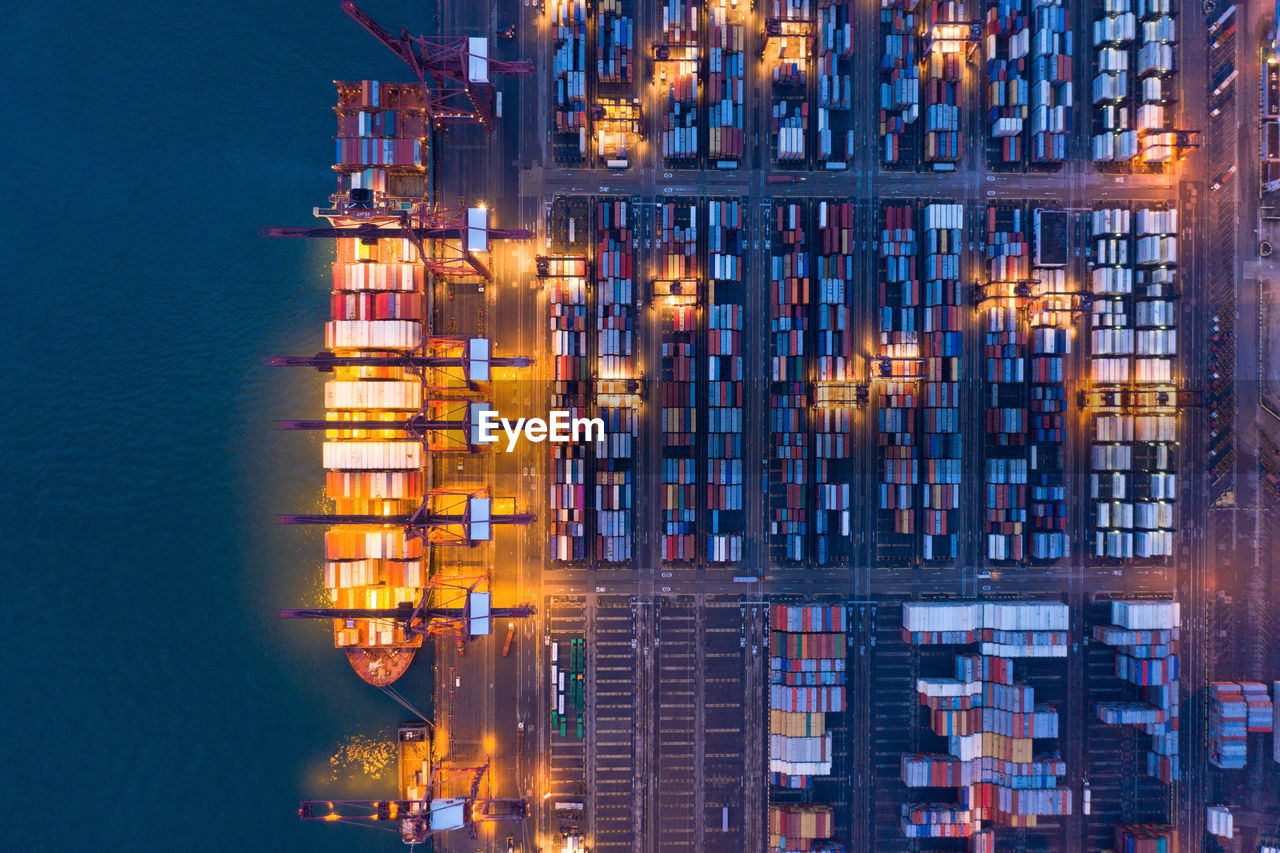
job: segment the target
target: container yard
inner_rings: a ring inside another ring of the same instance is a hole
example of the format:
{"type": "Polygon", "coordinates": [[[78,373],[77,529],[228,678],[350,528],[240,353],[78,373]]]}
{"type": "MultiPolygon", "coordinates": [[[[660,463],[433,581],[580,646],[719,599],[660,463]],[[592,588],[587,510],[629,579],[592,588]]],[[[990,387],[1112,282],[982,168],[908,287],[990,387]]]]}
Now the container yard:
{"type": "Polygon", "coordinates": [[[1099,6],[1092,28],[1093,61],[1092,102],[1094,106],[1092,161],[1157,171],[1178,157],[1180,144],[1176,124],[1176,42],[1175,7],[1161,0],[1107,0],[1099,6]]]}
{"type": "Polygon", "coordinates": [[[699,109],[702,95],[700,85],[700,31],[702,12],[702,0],[665,0],[660,10],[661,32],[654,46],[654,73],[663,110],[660,143],[663,163],[670,168],[695,168],[699,165],[700,145],[699,109]]]}
{"type": "Polygon", "coordinates": [[[585,0],[550,0],[551,25],[555,31],[554,48],[551,67],[555,81],[554,104],[554,132],[553,141],[555,159],[562,163],[579,163],[587,160],[587,140],[590,135],[587,105],[587,33],[585,0]]]}
{"type": "Polygon", "coordinates": [[[747,247],[744,203],[737,200],[711,200],[708,204],[708,314],[707,355],[706,542],[705,559],[711,564],[733,564],[741,562],[746,531],[745,492],[747,487],[743,443],[745,374],[743,345],[746,294],[743,262],[747,247]]]}
{"type": "Polygon", "coordinates": [[[1092,416],[1090,495],[1093,556],[1115,559],[1156,559],[1172,556],[1176,499],[1176,378],[1177,210],[1106,208],[1092,211],[1090,218],[1093,241],[1089,275],[1093,297],[1090,328],[1090,388],[1086,393],[1092,416]]]}
{"type": "Polygon", "coordinates": [[[635,209],[627,200],[602,198],[595,201],[595,269],[596,327],[595,414],[605,421],[606,439],[595,447],[595,557],[604,566],[627,566],[634,558],[635,505],[638,476],[634,459],[639,429],[639,382],[643,377],[637,372],[634,260],[635,209]]]}
{"type": "Polygon", "coordinates": [[[1070,354],[1076,297],[1066,294],[1066,213],[1036,209],[1031,212],[1035,250],[1032,255],[1030,293],[1032,298],[1028,305],[1030,371],[1029,376],[1029,418],[1030,556],[1035,562],[1046,563],[1068,558],[1071,549],[1068,529],[1066,459],[1066,415],[1068,404],[1064,360],[1070,354]],[[1048,249],[1060,246],[1061,252],[1048,249]]]}
{"type": "Polygon", "coordinates": [[[984,556],[988,561],[1017,563],[1027,560],[1029,457],[1039,449],[1028,447],[1030,386],[1026,368],[1028,357],[1028,331],[1024,312],[1019,307],[1018,288],[1030,280],[1031,245],[1030,221],[1022,206],[988,206],[986,250],[990,275],[980,310],[984,326],[983,394],[985,411],[984,474],[984,556]]]}
{"type": "Polygon", "coordinates": [[[920,63],[920,0],[881,0],[880,31],[883,47],[879,92],[879,132],[881,143],[881,162],[888,168],[913,168],[919,163],[921,86],[920,63]]]}
{"type": "Polygon", "coordinates": [[[771,118],[770,129],[772,160],[780,168],[807,168],[813,156],[811,143],[810,94],[817,25],[814,0],[765,0],[765,31],[763,35],[763,74],[771,83],[771,118]]]}
{"type": "Polygon", "coordinates": [[[936,171],[954,170],[962,155],[961,135],[962,131],[960,93],[961,76],[967,44],[969,26],[963,4],[957,0],[925,0],[923,7],[923,64],[921,85],[923,89],[924,143],[923,159],[936,171]]]}
{"type": "Polygon", "coordinates": [[[810,403],[808,381],[810,278],[810,248],[807,204],[777,203],[772,209],[773,242],[770,277],[770,353],[769,412],[772,449],[769,460],[768,483],[769,552],[771,560],[785,564],[801,564],[807,557],[810,530],[811,478],[807,423],[810,403]]]}
{"type": "MultiPolygon", "coordinates": [[[[903,804],[901,829],[908,838],[967,838],[993,831],[987,827],[1036,827],[1053,818],[1073,814],[1072,792],[1063,779],[1067,773],[1066,763],[1058,752],[1040,752],[1059,736],[1059,710],[1036,700],[1035,687],[1014,678],[1015,661],[1023,659],[1029,668],[1039,658],[1066,658],[1068,649],[1068,609],[1065,604],[1024,602],[935,603],[907,602],[902,609],[903,641],[921,646],[977,644],[977,654],[955,654],[950,677],[920,677],[915,684],[918,701],[928,709],[925,718],[932,733],[945,738],[946,752],[902,756],[902,781],[910,788],[925,788],[936,799],[939,789],[958,788],[958,801],[903,804]]],[[[991,845],[994,839],[979,836],[974,844],[991,845]]]]}
{"type": "Polygon", "coordinates": [[[986,35],[988,120],[992,132],[988,158],[993,165],[1009,167],[1057,168],[1066,158],[1072,124],[1073,87],[1072,82],[1073,35],[1068,7],[1063,0],[1033,0],[1029,3],[1001,1],[988,8],[986,35]]]}
{"type": "Polygon", "coordinates": [[[988,145],[988,160],[994,166],[1020,166],[1024,161],[1024,138],[1030,102],[1029,76],[1030,72],[1031,26],[1025,3],[1020,0],[999,0],[986,8],[984,50],[987,78],[986,103],[990,137],[988,145]]]}
{"type": "Polygon", "coordinates": [[[916,487],[921,481],[917,427],[922,371],[921,344],[917,317],[920,300],[915,205],[884,205],[879,250],[882,271],[878,289],[878,363],[874,373],[878,381],[878,440],[881,475],[879,480],[876,543],[877,560],[883,565],[902,566],[915,563],[920,552],[916,534],[916,487]]]}
{"type": "Polygon", "coordinates": [[[829,838],[835,834],[830,809],[821,805],[824,788],[814,788],[822,778],[832,776],[835,750],[844,733],[842,719],[846,709],[846,651],[847,614],[842,606],[776,604],[770,607],[769,628],[769,690],[768,756],[771,790],[770,845],[775,847],[775,835],[794,839],[776,844],[781,849],[839,850],[844,848],[800,843],[796,841],[829,838]],[[810,803],[815,802],[806,793],[818,798],[817,809],[829,816],[826,820],[807,819],[790,804],[798,795],[810,803]],[[789,827],[793,835],[777,830],[789,827]]]}
{"type": "Polygon", "coordinates": [[[921,355],[923,359],[921,430],[923,457],[920,522],[921,526],[920,556],[926,564],[947,564],[959,558],[962,449],[961,444],[960,413],[961,366],[964,304],[960,268],[964,211],[960,204],[930,204],[923,207],[923,296],[921,316],[921,355]]]}
{"type": "Polygon", "coordinates": [[[594,34],[594,88],[592,126],[595,148],[596,164],[615,169],[627,168],[636,155],[639,142],[643,135],[643,115],[637,91],[636,13],[635,0],[602,0],[589,18],[588,25],[594,34]]]}
{"type": "Polygon", "coordinates": [[[844,169],[856,150],[851,109],[853,101],[853,86],[850,72],[854,47],[854,34],[849,0],[818,0],[816,75],[817,95],[816,162],[825,169],[844,169]]]}
{"type": "Polygon", "coordinates": [[[1179,744],[1178,645],[1181,621],[1179,604],[1175,602],[1141,601],[1112,601],[1111,606],[1111,621],[1109,625],[1093,627],[1093,639],[1116,649],[1115,677],[1138,687],[1135,701],[1098,703],[1095,710],[1099,719],[1110,725],[1134,725],[1150,736],[1150,746],[1139,766],[1146,774],[1167,784],[1180,778],[1179,744]]]}
{"type": "Polygon", "coordinates": [[[812,427],[814,434],[814,479],[817,494],[814,506],[814,561],[819,565],[848,565],[853,549],[854,465],[851,435],[860,386],[855,375],[851,313],[854,250],[854,209],[852,204],[821,201],[816,204],[817,221],[816,256],[817,291],[812,321],[814,331],[811,358],[814,368],[812,427]]]}
{"type": "Polygon", "coordinates": [[[661,417],[662,431],[661,472],[661,558],[664,563],[691,565],[697,562],[699,470],[704,443],[699,440],[699,400],[705,398],[699,392],[699,305],[705,294],[698,248],[699,206],[689,201],[672,201],[657,207],[655,222],[656,279],[652,283],[661,321],[661,417]]]}
{"type": "MultiPolygon", "coordinates": [[[[546,258],[538,270],[548,299],[550,318],[550,350],[553,359],[551,407],[569,411],[571,417],[584,417],[587,411],[590,381],[588,348],[587,257],[546,258]]],[[[554,562],[577,562],[589,559],[589,448],[580,443],[550,444],[549,553],[554,562]]]]}
{"type": "Polygon", "coordinates": [[[746,103],[745,96],[746,74],[744,43],[745,24],[743,11],[731,0],[709,0],[707,48],[708,158],[718,168],[734,168],[746,156],[746,103]]]}

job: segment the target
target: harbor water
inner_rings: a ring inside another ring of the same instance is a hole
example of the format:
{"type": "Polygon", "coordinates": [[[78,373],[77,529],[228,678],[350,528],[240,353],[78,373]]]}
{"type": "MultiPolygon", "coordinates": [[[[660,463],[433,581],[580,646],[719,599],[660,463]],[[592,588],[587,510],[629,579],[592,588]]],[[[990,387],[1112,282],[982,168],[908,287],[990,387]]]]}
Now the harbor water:
{"type": "MultiPolygon", "coordinates": [[[[276,514],[318,509],[323,478],[317,437],[274,430],[274,419],[318,415],[322,385],[313,372],[265,367],[268,355],[315,353],[323,344],[330,245],[255,238],[256,226],[310,224],[310,210],[333,192],[334,79],[403,79],[407,69],[330,2],[154,4],[125,0],[109,3],[36,2],[11,8],[0,31],[7,199],[3,333],[5,348],[0,559],[7,580],[0,620],[4,643],[4,772],[0,774],[0,848],[16,851],[109,850],[396,850],[396,834],[298,821],[299,798],[386,797],[395,790],[394,730],[407,712],[356,676],[333,646],[329,623],[281,623],[277,608],[320,603],[320,530],[280,527],[276,514]]],[[[378,19],[430,32],[432,11],[426,2],[369,1],[361,5],[378,19]]],[[[396,688],[425,707],[431,674],[420,662],[396,688]]]]}

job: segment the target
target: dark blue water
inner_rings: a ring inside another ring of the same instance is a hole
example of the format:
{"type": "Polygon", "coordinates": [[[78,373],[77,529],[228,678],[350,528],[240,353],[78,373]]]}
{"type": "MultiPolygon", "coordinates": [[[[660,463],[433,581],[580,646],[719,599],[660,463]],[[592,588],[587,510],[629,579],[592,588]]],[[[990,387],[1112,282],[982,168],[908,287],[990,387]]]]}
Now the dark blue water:
{"type": "MultiPolygon", "coordinates": [[[[264,367],[266,356],[318,350],[327,304],[327,246],[255,239],[255,225],[309,223],[309,211],[332,191],[333,79],[403,78],[398,62],[329,2],[46,2],[7,5],[0,28],[5,212],[2,334],[3,439],[0,443],[1,570],[0,615],[4,673],[0,673],[0,850],[393,850],[400,845],[390,833],[298,822],[299,796],[386,795],[394,789],[394,760],[381,778],[368,778],[360,760],[387,746],[402,711],[351,673],[322,625],[278,624],[272,609],[319,600],[319,533],[275,526],[272,514],[317,507],[322,476],[315,440],[273,431],[273,418],[316,415],[321,403],[317,376],[264,367]]],[[[431,29],[427,4],[368,0],[363,6],[395,28],[431,29]]],[[[429,674],[418,669],[400,688],[423,698],[429,674]]]]}

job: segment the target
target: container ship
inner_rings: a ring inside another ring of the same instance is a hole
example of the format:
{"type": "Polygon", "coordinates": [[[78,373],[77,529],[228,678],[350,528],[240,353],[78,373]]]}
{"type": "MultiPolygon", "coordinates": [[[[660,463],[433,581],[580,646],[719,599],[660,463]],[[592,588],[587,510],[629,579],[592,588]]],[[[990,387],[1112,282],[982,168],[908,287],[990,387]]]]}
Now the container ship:
{"type": "MultiPolygon", "coordinates": [[[[325,431],[326,496],[339,516],[402,516],[415,512],[426,496],[425,454],[421,443],[402,428],[409,415],[423,408],[421,379],[401,366],[338,366],[325,386],[325,418],[336,426],[325,431]],[[341,429],[343,422],[389,421],[388,429],[341,429]]],[[[424,336],[426,315],[425,270],[410,239],[337,239],[332,274],[331,317],[325,328],[325,347],[336,356],[401,354],[419,345],[424,336]]],[[[401,210],[424,201],[428,144],[426,116],[420,86],[365,82],[337,84],[339,196],[370,205],[376,197],[401,210]]],[[[428,580],[423,541],[410,536],[402,525],[338,525],[325,532],[324,585],[336,609],[387,609],[421,600],[428,580]]],[[[423,640],[389,619],[335,619],[335,646],[342,649],[361,678],[374,685],[390,684],[406,670],[423,640]]],[[[393,209],[385,206],[377,211],[390,217],[393,209]]]]}
{"type": "MultiPolygon", "coordinates": [[[[338,82],[337,190],[328,209],[314,211],[329,226],[312,229],[266,229],[265,236],[333,238],[330,311],[323,350],[314,356],[275,358],[272,363],[315,367],[326,374],[324,420],[281,422],[284,428],[323,431],[326,512],[283,517],[284,523],[325,525],[323,579],[330,606],[282,612],[288,618],[332,618],[336,643],[363,680],[380,686],[392,683],[407,669],[426,635],[470,637],[488,633],[492,624],[487,579],[432,575],[426,549],[437,544],[472,545],[491,539],[493,524],[528,523],[533,516],[515,514],[508,500],[493,501],[486,486],[433,487],[427,458],[434,452],[472,450],[477,442],[471,426],[488,404],[492,367],[528,365],[528,359],[492,357],[488,340],[433,335],[429,327],[431,290],[428,278],[473,279],[485,275],[489,237],[528,236],[526,231],[490,231],[487,210],[443,211],[428,203],[430,145],[421,85],[338,82]]],[[[502,614],[526,616],[529,608],[514,608],[502,614]]]]}

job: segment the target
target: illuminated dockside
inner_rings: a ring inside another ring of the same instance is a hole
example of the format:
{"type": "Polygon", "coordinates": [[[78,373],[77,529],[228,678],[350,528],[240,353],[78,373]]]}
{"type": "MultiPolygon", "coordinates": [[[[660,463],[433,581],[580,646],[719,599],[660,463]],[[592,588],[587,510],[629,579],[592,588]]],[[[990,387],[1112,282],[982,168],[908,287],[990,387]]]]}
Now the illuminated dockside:
{"type": "Polygon", "coordinates": [[[326,513],[284,516],[284,523],[325,525],[323,579],[330,606],[282,613],[289,618],[332,618],[336,647],[344,650],[360,677],[374,685],[388,685],[404,673],[427,635],[465,639],[489,634],[492,616],[526,616],[530,608],[492,609],[488,576],[456,577],[431,558],[434,546],[474,547],[491,541],[494,524],[526,524],[534,517],[516,511],[512,500],[495,497],[485,482],[439,483],[430,462],[438,454],[485,452],[476,427],[491,406],[495,374],[530,365],[529,359],[495,357],[488,339],[433,334],[431,314],[435,283],[488,280],[490,240],[527,238],[528,231],[489,229],[489,212],[482,207],[446,211],[428,202],[429,102],[419,85],[338,82],[338,189],[327,208],[314,211],[325,225],[307,229],[270,229],[264,236],[334,239],[329,321],[325,325],[324,349],[312,356],[278,358],[276,364],[313,367],[326,374],[324,419],[282,422],[282,428],[323,431],[326,513]]]}

